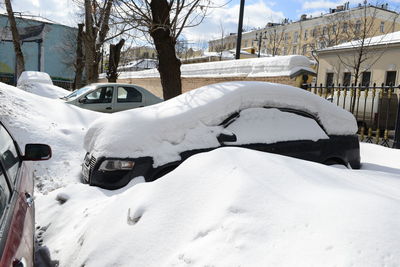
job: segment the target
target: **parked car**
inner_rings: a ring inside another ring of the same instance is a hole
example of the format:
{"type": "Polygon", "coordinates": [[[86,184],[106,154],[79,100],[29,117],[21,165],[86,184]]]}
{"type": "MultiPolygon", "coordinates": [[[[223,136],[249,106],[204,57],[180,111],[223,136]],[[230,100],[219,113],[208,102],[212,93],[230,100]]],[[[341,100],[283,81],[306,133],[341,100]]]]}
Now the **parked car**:
{"type": "Polygon", "coordinates": [[[129,109],[151,105],[162,102],[162,99],[154,95],[145,89],[136,85],[129,84],[109,83],[99,83],[95,84],[91,84],[79,89],[61,99],[65,100],[68,103],[83,108],[95,111],[111,113],[129,109]]]}
{"type": "Polygon", "coordinates": [[[351,113],[314,94],[293,86],[260,82],[229,82],[211,85],[196,89],[159,104],[137,110],[127,111],[97,120],[89,129],[85,138],[85,148],[87,152],[82,167],[82,175],[85,182],[108,189],[115,189],[124,186],[134,177],[143,176],[146,181],[153,181],[174,169],[191,155],[226,146],[234,146],[274,153],[326,164],[341,164],[355,168],[360,168],[360,154],[356,120],[351,113]]]}
{"type": "Polygon", "coordinates": [[[48,160],[51,156],[51,149],[48,145],[40,144],[27,144],[25,147],[25,155],[22,155],[20,150],[16,142],[0,121],[0,223],[1,227],[0,236],[0,251],[1,255],[0,266],[33,266],[34,238],[34,213],[33,190],[33,170],[26,163],[26,161],[48,160]]]}

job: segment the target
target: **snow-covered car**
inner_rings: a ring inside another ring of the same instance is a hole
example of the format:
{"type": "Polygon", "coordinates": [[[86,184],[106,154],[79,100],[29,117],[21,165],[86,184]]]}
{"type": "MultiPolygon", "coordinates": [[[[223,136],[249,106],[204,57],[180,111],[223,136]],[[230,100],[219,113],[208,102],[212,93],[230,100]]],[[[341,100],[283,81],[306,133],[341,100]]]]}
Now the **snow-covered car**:
{"type": "Polygon", "coordinates": [[[34,94],[53,99],[57,99],[69,93],[69,91],[57,86],[53,85],[52,79],[48,74],[44,72],[34,71],[24,71],[18,79],[17,86],[20,89],[34,94]]]}
{"type": "Polygon", "coordinates": [[[91,84],[81,88],[62,98],[67,103],[83,108],[95,111],[111,113],[130,109],[152,105],[163,101],[162,99],[154,95],[147,90],[139,86],[130,84],[110,83],[97,83],[95,84],[91,84]]]}
{"type": "Polygon", "coordinates": [[[27,144],[25,147],[25,155],[22,155],[16,142],[0,121],[0,223],[1,227],[0,242],[0,266],[33,266],[34,236],[34,231],[35,223],[34,219],[33,186],[33,169],[25,161],[29,161],[48,160],[51,156],[51,150],[49,146],[42,144],[27,144]]]}
{"type": "Polygon", "coordinates": [[[135,177],[143,175],[146,181],[153,181],[172,170],[189,157],[197,153],[208,151],[221,147],[233,146],[280,154],[326,164],[342,164],[356,169],[360,167],[360,154],[356,120],[352,114],[322,98],[299,88],[286,85],[261,82],[227,82],[198,88],[159,104],[141,109],[122,112],[95,121],[86,134],[84,145],[87,152],[82,167],[83,180],[90,184],[113,190],[122,187],[135,177]]]}

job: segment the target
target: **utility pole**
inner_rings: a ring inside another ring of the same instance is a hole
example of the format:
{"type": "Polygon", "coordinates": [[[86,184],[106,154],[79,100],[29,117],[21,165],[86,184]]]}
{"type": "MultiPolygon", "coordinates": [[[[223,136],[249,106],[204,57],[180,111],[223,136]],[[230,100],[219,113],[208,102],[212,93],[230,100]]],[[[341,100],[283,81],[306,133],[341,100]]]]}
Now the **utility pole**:
{"type": "Polygon", "coordinates": [[[241,44],[242,34],[243,22],[243,18],[244,10],[245,0],[241,0],[240,5],[239,19],[238,26],[237,42],[236,49],[236,54],[235,58],[238,59],[240,59],[241,44]]]}

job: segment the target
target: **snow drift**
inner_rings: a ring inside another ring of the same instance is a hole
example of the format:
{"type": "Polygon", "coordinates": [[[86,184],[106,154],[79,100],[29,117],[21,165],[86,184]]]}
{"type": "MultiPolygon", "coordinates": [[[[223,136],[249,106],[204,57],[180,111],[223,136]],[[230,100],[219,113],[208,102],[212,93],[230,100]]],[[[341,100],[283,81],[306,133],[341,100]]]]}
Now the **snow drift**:
{"type": "Polygon", "coordinates": [[[238,148],[223,148],[191,157],[171,173],[152,183],[139,183],[135,180],[125,188],[115,192],[92,188],[82,185],[72,185],[51,193],[46,200],[41,199],[37,202],[40,226],[52,222],[43,236],[54,257],[60,260],[60,266],[198,266],[396,266],[400,264],[400,233],[399,229],[400,213],[400,180],[398,175],[374,173],[341,169],[282,156],[238,148]],[[70,199],[62,205],[56,201],[57,194],[67,195],[70,199]]]}

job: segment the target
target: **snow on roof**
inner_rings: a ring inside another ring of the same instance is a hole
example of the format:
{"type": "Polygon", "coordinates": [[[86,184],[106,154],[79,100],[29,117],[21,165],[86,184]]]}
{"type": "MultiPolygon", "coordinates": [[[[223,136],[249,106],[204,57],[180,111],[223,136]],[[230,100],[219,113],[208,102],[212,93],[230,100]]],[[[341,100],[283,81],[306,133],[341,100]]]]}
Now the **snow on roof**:
{"type": "MultiPolygon", "coordinates": [[[[290,76],[301,68],[311,73],[315,73],[312,67],[312,63],[306,56],[292,55],[290,56],[268,57],[247,59],[223,61],[189,64],[185,64],[181,66],[181,71],[182,77],[212,77],[216,76],[221,77],[265,77],[290,76]]],[[[158,69],[135,72],[125,72],[120,74],[119,78],[136,78],[159,77],[158,69]]]]}
{"type": "MultiPolygon", "coordinates": [[[[400,43],[400,31],[395,32],[368,38],[364,39],[364,45],[365,46],[386,45],[400,43]]],[[[359,39],[361,40],[356,40],[349,42],[343,43],[335,46],[329,47],[319,50],[321,52],[335,50],[342,49],[346,49],[360,47],[362,43],[361,43],[363,40],[359,39]]]]}
{"type": "Polygon", "coordinates": [[[159,104],[138,109],[115,113],[106,118],[98,120],[91,126],[85,138],[84,148],[96,157],[100,156],[119,157],[130,157],[153,156],[155,166],[174,160],[180,160],[179,153],[188,150],[219,146],[216,136],[224,130],[219,124],[230,115],[243,109],[255,107],[272,107],[285,108],[289,107],[307,112],[315,116],[324,127],[328,134],[348,135],[357,133],[357,126],[354,116],[350,113],[318,96],[299,88],[286,85],[261,82],[228,82],[205,86],[191,91],[159,104]]]}

